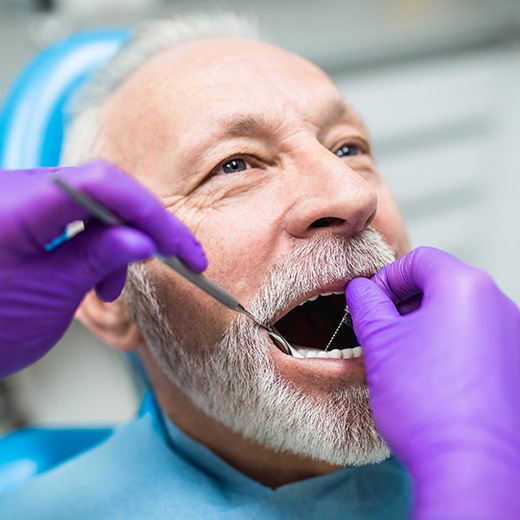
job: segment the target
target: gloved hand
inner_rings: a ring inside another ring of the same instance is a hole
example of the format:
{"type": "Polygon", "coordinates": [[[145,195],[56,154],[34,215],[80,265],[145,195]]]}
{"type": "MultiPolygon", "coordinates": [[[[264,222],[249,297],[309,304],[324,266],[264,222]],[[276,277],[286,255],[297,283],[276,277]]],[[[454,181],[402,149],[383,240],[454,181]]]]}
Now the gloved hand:
{"type": "Polygon", "coordinates": [[[430,248],[419,248],[386,267],[371,279],[355,279],[347,285],[346,295],[356,334],[363,348],[374,418],[382,435],[395,455],[409,471],[414,489],[413,519],[465,520],[520,519],[520,313],[518,307],[504,295],[484,272],[466,265],[449,254],[430,248]]]}
{"type": "Polygon", "coordinates": [[[45,354],[63,335],[84,295],[94,287],[101,298],[107,301],[115,299],[124,287],[127,263],[148,258],[157,251],[166,256],[177,255],[194,270],[201,271],[206,267],[206,259],[202,248],[188,229],[178,220],[164,209],[159,200],[129,176],[108,163],[97,161],[77,167],[15,171],[0,171],[0,377],[8,375],[30,364],[45,354]],[[132,227],[107,227],[95,221],[49,179],[51,172],[74,187],[86,193],[106,206],[132,227]],[[86,230],[49,253],[42,246],[61,234],[68,223],[75,220],[88,220],[86,230]]]}

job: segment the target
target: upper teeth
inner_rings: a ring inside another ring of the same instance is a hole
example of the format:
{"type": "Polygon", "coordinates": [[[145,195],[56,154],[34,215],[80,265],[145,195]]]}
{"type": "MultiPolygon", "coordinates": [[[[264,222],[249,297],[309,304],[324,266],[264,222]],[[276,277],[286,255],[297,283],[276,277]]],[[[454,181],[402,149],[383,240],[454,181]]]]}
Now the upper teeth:
{"type": "Polygon", "coordinates": [[[345,293],[343,291],[339,291],[337,292],[327,292],[313,296],[299,304],[301,306],[307,303],[307,302],[314,301],[320,296],[324,297],[334,295],[341,295],[345,293]]]}

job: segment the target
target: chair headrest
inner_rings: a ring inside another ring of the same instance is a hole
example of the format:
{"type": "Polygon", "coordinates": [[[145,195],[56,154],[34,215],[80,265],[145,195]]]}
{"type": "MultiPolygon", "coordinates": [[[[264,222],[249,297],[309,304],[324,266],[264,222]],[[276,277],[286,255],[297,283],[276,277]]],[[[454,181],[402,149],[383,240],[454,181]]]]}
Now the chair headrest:
{"type": "Polygon", "coordinates": [[[66,122],[64,110],[69,99],[78,86],[117,52],[130,35],[129,30],[117,29],[88,30],[87,31],[73,35],[50,46],[38,54],[22,71],[6,95],[0,114],[0,168],[11,169],[19,169],[58,165],[66,122]]]}

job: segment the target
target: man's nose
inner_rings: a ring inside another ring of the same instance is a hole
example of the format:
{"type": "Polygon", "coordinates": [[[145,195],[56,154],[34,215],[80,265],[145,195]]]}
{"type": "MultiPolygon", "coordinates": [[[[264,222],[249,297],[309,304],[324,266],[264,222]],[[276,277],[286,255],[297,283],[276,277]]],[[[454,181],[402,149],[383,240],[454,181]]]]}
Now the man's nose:
{"type": "Polygon", "coordinates": [[[349,236],[362,230],[373,220],[377,207],[377,191],[362,175],[351,168],[344,159],[339,157],[325,149],[302,164],[297,165],[291,174],[293,186],[290,193],[291,204],[285,216],[285,228],[288,233],[297,238],[306,238],[318,233],[331,233],[349,236]]]}

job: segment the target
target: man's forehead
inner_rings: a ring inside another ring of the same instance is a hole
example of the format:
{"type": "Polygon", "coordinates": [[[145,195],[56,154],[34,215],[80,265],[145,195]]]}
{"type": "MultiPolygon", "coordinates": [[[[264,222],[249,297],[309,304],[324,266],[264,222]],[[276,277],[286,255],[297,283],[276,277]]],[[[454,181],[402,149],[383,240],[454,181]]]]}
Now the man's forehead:
{"type": "Polygon", "coordinates": [[[325,128],[343,119],[363,128],[361,119],[324,72],[303,58],[263,42],[240,40],[208,41],[185,44],[162,53],[149,61],[114,94],[112,107],[107,112],[109,126],[116,124],[119,130],[130,133],[130,128],[153,127],[158,143],[168,135],[170,140],[176,136],[180,139],[175,145],[202,142],[211,136],[227,138],[263,135],[272,136],[281,123],[309,122],[319,128],[325,128]]]}
{"type": "MultiPolygon", "coordinates": [[[[259,109],[246,111],[235,111],[228,114],[220,114],[220,117],[213,120],[212,123],[214,137],[218,138],[263,137],[267,138],[278,132],[280,121],[284,117],[273,117],[272,113],[259,109]]],[[[333,97],[323,102],[317,115],[312,122],[318,129],[323,128],[328,128],[343,120],[358,123],[359,118],[348,101],[341,97],[333,97]]]]}
{"type": "Polygon", "coordinates": [[[122,87],[130,85],[150,90],[159,86],[164,94],[165,87],[171,91],[190,89],[198,91],[205,88],[211,89],[222,86],[232,89],[245,87],[245,92],[256,91],[263,86],[281,84],[285,86],[292,82],[294,88],[298,83],[303,85],[304,81],[331,83],[330,78],[320,69],[306,59],[273,45],[253,40],[223,40],[205,40],[190,42],[163,51],[151,58],[130,76],[122,87]]]}

